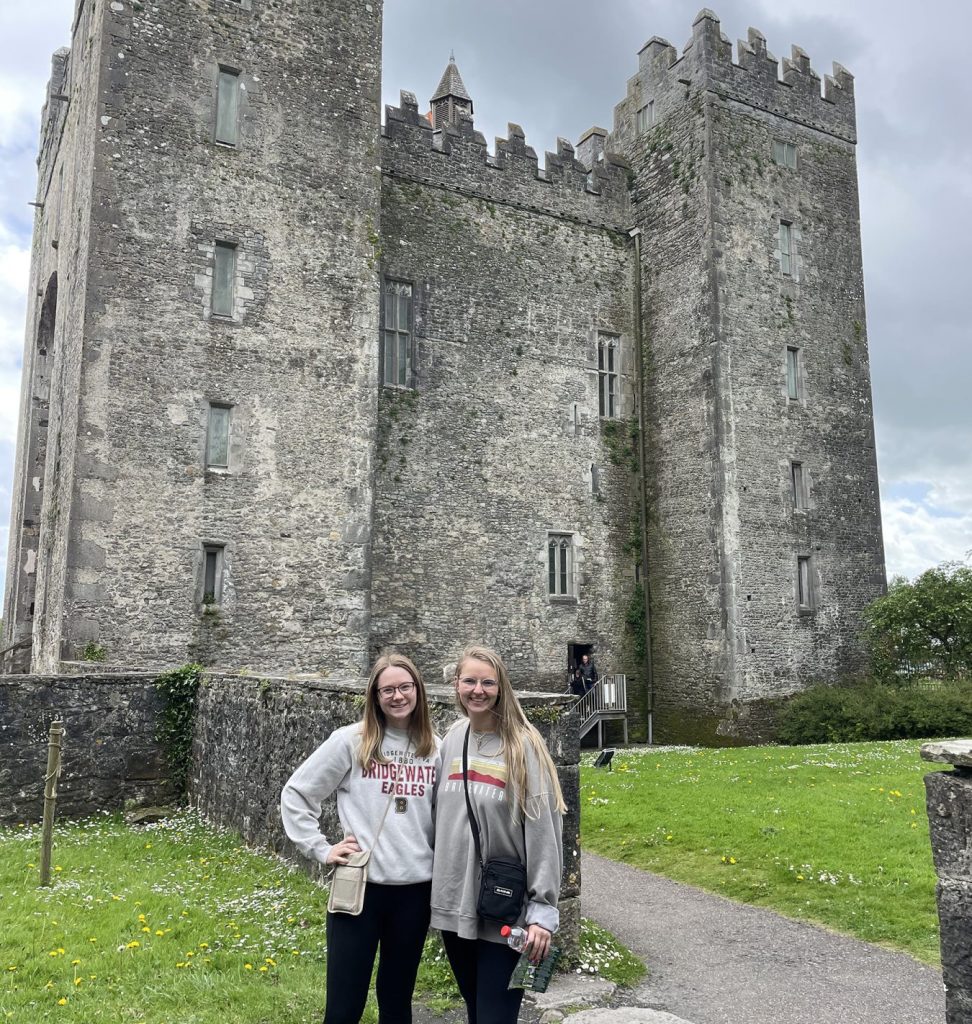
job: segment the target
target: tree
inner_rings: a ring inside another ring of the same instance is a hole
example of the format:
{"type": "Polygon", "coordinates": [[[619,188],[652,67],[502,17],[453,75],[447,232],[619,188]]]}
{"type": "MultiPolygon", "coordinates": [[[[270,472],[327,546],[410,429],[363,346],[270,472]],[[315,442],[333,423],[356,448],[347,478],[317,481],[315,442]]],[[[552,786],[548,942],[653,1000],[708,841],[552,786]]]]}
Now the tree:
{"type": "Polygon", "coordinates": [[[972,567],[955,562],[946,562],[925,572],[912,582],[898,576],[892,581],[887,594],[875,600],[864,611],[868,639],[875,671],[881,677],[891,679],[906,674],[924,674],[950,678],[969,677],[972,673],[972,567]]]}

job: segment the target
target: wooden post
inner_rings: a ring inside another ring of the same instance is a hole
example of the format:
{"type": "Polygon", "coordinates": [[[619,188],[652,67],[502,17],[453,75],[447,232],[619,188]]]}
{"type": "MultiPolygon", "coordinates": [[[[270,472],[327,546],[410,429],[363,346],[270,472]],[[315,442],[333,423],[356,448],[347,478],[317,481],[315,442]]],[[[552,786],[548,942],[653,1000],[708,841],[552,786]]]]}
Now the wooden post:
{"type": "Polygon", "coordinates": [[[61,743],[64,736],[63,722],[53,721],[49,733],[48,759],[45,783],[40,870],[40,886],[47,886],[51,884],[50,875],[53,826],[57,792],[57,782],[61,766],[61,743]]]}

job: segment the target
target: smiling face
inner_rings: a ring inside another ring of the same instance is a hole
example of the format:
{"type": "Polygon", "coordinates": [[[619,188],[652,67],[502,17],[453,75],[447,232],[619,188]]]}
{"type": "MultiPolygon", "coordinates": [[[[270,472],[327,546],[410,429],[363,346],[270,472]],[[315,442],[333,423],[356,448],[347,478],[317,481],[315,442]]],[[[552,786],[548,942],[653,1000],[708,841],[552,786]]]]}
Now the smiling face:
{"type": "Polygon", "coordinates": [[[459,701],[468,714],[472,727],[477,730],[491,730],[498,719],[493,710],[499,700],[499,686],[495,670],[488,662],[468,657],[462,662],[457,670],[455,686],[459,701]]]}
{"type": "Polygon", "coordinates": [[[412,676],[405,668],[398,666],[390,666],[381,672],[375,682],[375,697],[389,727],[407,730],[410,724],[412,713],[416,708],[418,696],[418,689],[412,676]]]}

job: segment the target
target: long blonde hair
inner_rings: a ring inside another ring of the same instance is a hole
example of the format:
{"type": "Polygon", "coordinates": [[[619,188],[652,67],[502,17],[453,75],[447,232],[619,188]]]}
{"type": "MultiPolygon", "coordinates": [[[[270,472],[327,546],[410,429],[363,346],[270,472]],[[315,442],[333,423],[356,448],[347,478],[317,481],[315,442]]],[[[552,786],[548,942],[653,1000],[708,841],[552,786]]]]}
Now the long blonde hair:
{"type": "MultiPolygon", "coordinates": [[[[485,646],[473,645],[465,648],[456,665],[455,679],[458,683],[465,660],[475,660],[490,664],[498,684],[498,700],[491,710],[498,719],[499,733],[516,802],[526,817],[537,818],[541,812],[538,806],[531,815],[527,773],[527,743],[540,763],[541,776],[545,776],[550,788],[546,792],[534,795],[533,802],[549,794],[553,799],[557,810],[563,814],[566,808],[556,769],[542,736],[528,720],[514,693],[506,667],[498,653],[485,646]]],[[[457,688],[457,703],[461,712],[468,717],[468,713],[458,698],[457,688]]]]}
{"type": "Polygon", "coordinates": [[[418,669],[410,659],[403,655],[393,652],[380,656],[373,666],[367,683],[365,709],[361,724],[361,740],[358,756],[362,769],[366,770],[372,761],[385,762],[381,749],[387,724],[384,712],[380,706],[377,681],[381,673],[390,666],[406,669],[416,686],[416,704],[411,716],[408,732],[416,754],[422,757],[429,757],[435,751],[435,738],[430,717],[424,682],[418,669]]]}

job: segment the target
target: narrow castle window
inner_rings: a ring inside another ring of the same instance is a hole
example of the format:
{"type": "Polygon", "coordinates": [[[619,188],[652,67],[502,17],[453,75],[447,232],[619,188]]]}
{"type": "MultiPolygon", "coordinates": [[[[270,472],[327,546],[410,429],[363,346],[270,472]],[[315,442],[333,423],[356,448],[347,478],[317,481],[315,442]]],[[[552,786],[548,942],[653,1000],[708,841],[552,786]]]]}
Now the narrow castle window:
{"type": "Polygon", "coordinates": [[[552,597],[575,597],[574,584],[574,547],[572,534],[548,534],[548,594],[552,597]]]}
{"type": "Polygon", "coordinates": [[[802,397],[802,380],[800,351],[799,347],[787,346],[786,351],[786,378],[787,398],[792,401],[799,401],[802,397]]]}
{"type": "Polygon", "coordinates": [[[777,139],[773,141],[773,159],[776,164],[791,169],[796,169],[797,164],[796,145],[792,143],[777,139]]]}
{"type": "Polygon", "coordinates": [[[224,552],[224,545],[208,544],[204,546],[203,580],[202,599],[203,605],[214,605],[220,603],[222,595],[224,552]]]}
{"type": "Polygon", "coordinates": [[[646,132],[655,122],[655,105],[654,100],[649,100],[647,104],[638,110],[637,121],[637,129],[639,134],[646,132]]]}
{"type": "Polygon", "coordinates": [[[591,494],[596,497],[601,495],[600,482],[600,471],[596,464],[591,464],[590,468],[591,478],[591,494]]]}
{"type": "Polygon", "coordinates": [[[804,468],[802,463],[794,461],[790,466],[791,499],[794,510],[799,511],[804,511],[807,507],[807,499],[805,487],[805,483],[804,468]]]}
{"type": "Polygon", "coordinates": [[[217,241],[214,248],[214,268],[212,290],[212,314],[219,316],[232,317],[234,310],[236,263],[236,244],[217,241]]]}
{"type": "Polygon", "coordinates": [[[407,386],[411,370],[412,285],[406,281],[386,280],[384,284],[382,360],[384,384],[407,386]]]}
{"type": "Polygon", "coordinates": [[[780,267],[782,275],[792,276],[792,224],[781,220],[779,223],[779,239],[780,267]]]}
{"type": "Polygon", "coordinates": [[[220,65],[218,72],[217,86],[215,140],[218,143],[229,146],[236,146],[238,142],[239,78],[240,72],[220,65]]]}
{"type": "Polygon", "coordinates": [[[230,419],[231,406],[217,403],[210,403],[207,433],[206,462],[207,468],[224,469],[228,467],[230,419]]]}
{"type": "Polygon", "coordinates": [[[619,389],[618,385],[619,355],[619,338],[615,335],[598,332],[599,417],[612,419],[619,417],[619,389]]]}
{"type": "Polygon", "coordinates": [[[811,576],[811,556],[798,556],[797,563],[797,580],[798,602],[801,611],[809,611],[813,609],[813,600],[811,576]]]}

